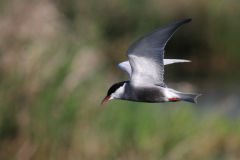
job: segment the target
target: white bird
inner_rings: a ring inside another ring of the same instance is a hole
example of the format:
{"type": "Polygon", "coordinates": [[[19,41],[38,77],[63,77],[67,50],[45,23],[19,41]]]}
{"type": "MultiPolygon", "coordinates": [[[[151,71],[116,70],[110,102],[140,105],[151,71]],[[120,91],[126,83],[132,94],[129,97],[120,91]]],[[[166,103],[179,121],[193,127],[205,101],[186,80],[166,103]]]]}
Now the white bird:
{"type": "Polygon", "coordinates": [[[180,21],[176,22],[159,29],[136,41],[130,46],[127,52],[127,57],[129,61],[126,61],[119,64],[118,67],[125,71],[129,77],[129,81],[125,81],[117,83],[111,86],[108,91],[107,95],[102,102],[102,104],[112,99],[117,99],[133,101],[142,102],[156,103],[163,102],[174,102],[181,101],[193,103],[197,103],[196,98],[202,94],[182,93],[173,89],[167,87],[163,80],[164,80],[163,73],[164,75],[164,65],[175,63],[186,62],[190,62],[189,60],[171,59],[164,59],[164,47],[168,41],[177,30],[180,26],[191,21],[191,19],[187,19],[180,21]]]}

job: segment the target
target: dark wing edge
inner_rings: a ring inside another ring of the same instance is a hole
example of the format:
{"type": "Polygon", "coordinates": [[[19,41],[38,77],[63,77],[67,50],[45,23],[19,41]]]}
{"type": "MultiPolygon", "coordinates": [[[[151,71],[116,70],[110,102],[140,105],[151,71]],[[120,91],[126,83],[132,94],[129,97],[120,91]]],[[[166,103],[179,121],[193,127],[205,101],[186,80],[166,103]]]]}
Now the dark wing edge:
{"type": "Polygon", "coordinates": [[[182,26],[184,24],[188,23],[192,21],[192,19],[187,19],[185,20],[179,21],[168,25],[156,30],[149,34],[144,37],[143,37],[151,47],[156,47],[162,50],[164,49],[167,43],[180,26],[182,26]]]}

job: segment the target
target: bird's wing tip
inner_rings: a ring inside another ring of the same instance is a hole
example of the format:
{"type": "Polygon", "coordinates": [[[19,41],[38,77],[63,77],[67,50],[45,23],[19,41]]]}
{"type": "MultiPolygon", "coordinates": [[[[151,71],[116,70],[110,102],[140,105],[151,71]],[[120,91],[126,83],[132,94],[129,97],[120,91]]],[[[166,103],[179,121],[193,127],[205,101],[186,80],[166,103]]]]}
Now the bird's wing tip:
{"type": "Polygon", "coordinates": [[[192,18],[188,18],[190,19],[185,19],[181,21],[184,23],[188,23],[192,21],[192,18]]]}

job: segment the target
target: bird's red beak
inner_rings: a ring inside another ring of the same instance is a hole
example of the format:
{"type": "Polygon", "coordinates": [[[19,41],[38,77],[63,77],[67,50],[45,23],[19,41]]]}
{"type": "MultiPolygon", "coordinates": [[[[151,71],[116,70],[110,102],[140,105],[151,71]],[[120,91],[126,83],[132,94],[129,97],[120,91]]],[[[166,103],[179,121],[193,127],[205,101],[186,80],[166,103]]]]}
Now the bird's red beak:
{"type": "Polygon", "coordinates": [[[111,97],[112,96],[106,96],[102,102],[101,105],[108,101],[111,97]]]}

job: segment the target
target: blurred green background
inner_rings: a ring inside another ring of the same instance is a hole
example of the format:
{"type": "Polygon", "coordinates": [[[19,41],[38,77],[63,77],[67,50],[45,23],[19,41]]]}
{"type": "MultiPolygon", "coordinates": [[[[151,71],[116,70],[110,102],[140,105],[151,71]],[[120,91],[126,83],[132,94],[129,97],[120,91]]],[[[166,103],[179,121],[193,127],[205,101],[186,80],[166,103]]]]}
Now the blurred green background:
{"type": "Polygon", "coordinates": [[[239,119],[240,71],[240,52],[240,1],[234,0],[171,0],[167,1],[151,0],[146,1],[110,0],[57,0],[53,1],[47,0],[36,1],[28,0],[1,0],[0,11],[0,160],[124,160],[240,160],[240,123],[239,119]],[[114,83],[128,79],[128,75],[118,68],[117,64],[128,59],[125,55],[128,48],[134,41],[160,27],[187,18],[193,18],[192,22],[181,27],[166,46],[165,58],[186,59],[192,60],[192,63],[174,64],[165,67],[165,81],[168,86],[182,92],[202,93],[197,105],[181,102],[152,104],[115,100],[110,101],[101,106],[101,101],[106,95],[108,88],[114,83]]]}

